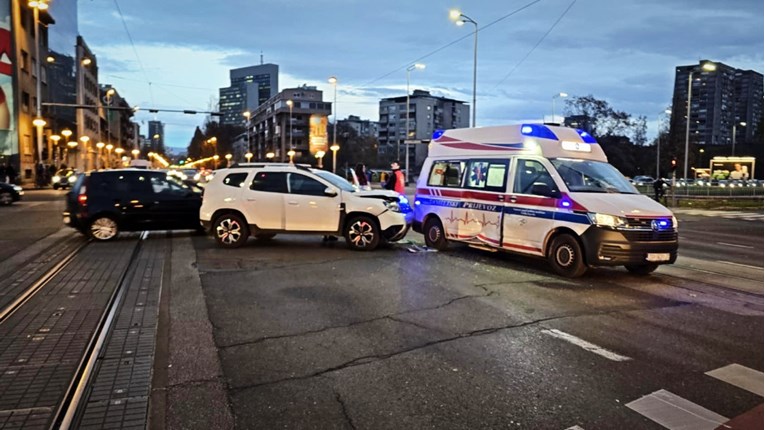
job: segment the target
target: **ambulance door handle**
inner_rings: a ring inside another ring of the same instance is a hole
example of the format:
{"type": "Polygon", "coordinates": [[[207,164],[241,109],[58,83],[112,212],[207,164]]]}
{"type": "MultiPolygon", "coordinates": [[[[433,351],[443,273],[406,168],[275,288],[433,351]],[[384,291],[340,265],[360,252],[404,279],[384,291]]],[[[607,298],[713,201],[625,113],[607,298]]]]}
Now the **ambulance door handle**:
{"type": "Polygon", "coordinates": [[[510,198],[510,202],[513,203],[515,203],[517,199],[515,196],[511,196],[510,198]]]}
{"type": "Polygon", "coordinates": [[[504,202],[505,198],[505,196],[503,195],[498,195],[498,201],[503,202],[504,202]]]}

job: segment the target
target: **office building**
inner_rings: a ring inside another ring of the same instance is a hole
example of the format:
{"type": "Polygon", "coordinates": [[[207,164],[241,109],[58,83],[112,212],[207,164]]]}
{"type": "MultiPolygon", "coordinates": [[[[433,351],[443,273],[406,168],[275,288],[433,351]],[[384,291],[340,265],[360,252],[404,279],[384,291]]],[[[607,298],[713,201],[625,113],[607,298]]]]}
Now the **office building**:
{"type": "Polygon", "coordinates": [[[164,153],[164,123],[158,120],[148,121],[148,134],[146,140],[149,151],[153,152],[164,153]]]}
{"type": "Polygon", "coordinates": [[[291,149],[295,151],[294,162],[314,162],[314,155],[323,150],[325,154],[329,152],[327,129],[328,117],[332,111],[332,104],[323,100],[323,93],[314,86],[305,85],[301,87],[286,89],[259,106],[252,114],[252,125],[249,136],[255,161],[266,159],[267,154],[272,153],[274,161],[289,161],[288,153],[291,149]],[[291,109],[288,100],[292,103],[291,109]]]}
{"type": "Polygon", "coordinates": [[[231,125],[245,125],[246,120],[242,113],[246,111],[254,112],[262,104],[273,97],[278,93],[278,65],[272,64],[262,64],[258,65],[229,70],[231,86],[219,89],[219,109],[222,114],[221,123],[231,125]]]}
{"type": "MultiPolygon", "coordinates": [[[[409,98],[409,127],[408,140],[413,141],[429,140],[435,130],[440,130],[469,127],[470,107],[462,101],[432,95],[427,91],[415,89],[409,98]]],[[[406,126],[407,122],[406,95],[379,100],[379,139],[378,156],[392,160],[399,159],[404,163],[406,146],[403,141],[407,140],[406,126]]],[[[427,144],[409,145],[410,170],[417,170],[427,156],[427,144]]]]}
{"type": "MultiPolygon", "coordinates": [[[[745,145],[754,143],[757,129],[762,126],[763,114],[763,75],[750,70],[740,70],[722,63],[714,63],[714,70],[706,70],[703,65],[711,62],[704,60],[695,65],[679,66],[676,70],[670,128],[670,138],[673,148],[684,148],[686,131],[686,117],[688,98],[688,82],[692,72],[689,138],[692,152],[696,146],[714,146],[727,145],[732,147],[734,129],[736,136],[735,141],[737,145],[745,145]]],[[[691,164],[695,158],[690,157],[691,164]]]]}
{"type": "Polygon", "coordinates": [[[354,130],[359,137],[373,137],[377,139],[379,135],[379,124],[377,121],[365,120],[353,115],[349,115],[347,119],[342,120],[338,120],[338,124],[345,126],[354,130]]]}

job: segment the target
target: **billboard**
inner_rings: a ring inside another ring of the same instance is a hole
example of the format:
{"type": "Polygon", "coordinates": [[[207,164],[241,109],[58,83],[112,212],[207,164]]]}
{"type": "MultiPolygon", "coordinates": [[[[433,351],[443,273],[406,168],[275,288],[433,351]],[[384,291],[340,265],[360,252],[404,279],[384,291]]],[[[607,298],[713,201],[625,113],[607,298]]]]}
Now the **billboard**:
{"type": "Polygon", "coordinates": [[[720,180],[748,180],[753,178],[755,173],[755,157],[714,157],[710,162],[710,178],[720,180]]]}
{"type": "Polygon", "coordinates": [[[11,7],[10,0],[0,0],[0,157],[5,156],[10,156],[18,153],[14,123],[13,110],[14,95],[13,88],[14,59],[15,57],[13,47],[11,21],[11,7]]]}
{"type": "Polygon", "coordinates": [[[318,151],[328,152],[328,136],[327,129],[328,119],[326,115],[310,115],[309,124],[309,150],[312,155],[315,155],[318,151]]]}

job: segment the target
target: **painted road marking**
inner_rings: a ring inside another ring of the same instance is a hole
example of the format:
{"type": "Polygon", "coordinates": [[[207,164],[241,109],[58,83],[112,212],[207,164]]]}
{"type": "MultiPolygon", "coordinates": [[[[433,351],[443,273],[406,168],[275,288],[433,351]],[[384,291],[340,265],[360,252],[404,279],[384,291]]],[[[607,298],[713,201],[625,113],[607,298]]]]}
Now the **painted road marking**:
{"type": "Polygon", "coordinates": [[[754,246],[749,246],[743,245],[733,244],[722,242],[718,242],[716,243],[724,246],[728,246],[741,248],[752,249],[753,247],[754,246]]]}
{"type": "Polygon", "coordinates": [[[730,384],[763,397],[763,373],[735,363],[705,373],[705,374],[730,384]]]}
{"type": "Polygon", "coordinates": [[[564,429],[565,430],[584,430],[583,428],[577,425],[574,425],[574,426],[564,429]]]}
{"type": "Polygon", "coordinates": [[[717,262],[734,265],[737,266],[749,268],[761,270],[764,268],[762,267],[761,267],[749,265],[738,263],[731,262],[722,260],[716,260],[717,262]]]}
{"type": "Polygon", "coordinates": [[[668,429],[675,430],[714,430],[729,419],[665,390],[662,389],[627,404],[626,406],[668,429]]]}
{"type": "Polygon", "coordinates": [[[615,361],[626,361],[631,360],[631,358],[617,354],[565,332],[555,329],[550,329],[548,330],[542,330],[542,332],[557,338],[561,339],[606,358],[615,361]]]}

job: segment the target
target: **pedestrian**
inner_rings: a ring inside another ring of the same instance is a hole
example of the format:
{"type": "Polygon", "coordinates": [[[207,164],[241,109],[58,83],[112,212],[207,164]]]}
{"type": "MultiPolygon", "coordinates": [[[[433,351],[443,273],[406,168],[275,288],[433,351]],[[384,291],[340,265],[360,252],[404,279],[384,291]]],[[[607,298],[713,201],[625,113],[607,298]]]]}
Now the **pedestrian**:
{"type": "Polygon", "coordinates": [[[654,181],[653,186],[654,187],[655,199],[656,201],[660,201],[661,198],[664,197],[666,182],[661,178],[659,178],[654,181]]]}
{"type": "Polygon", "coordinates": [[[7,183],[11,184],[15,184],[16,182],[16,172],[12,164],[9,163],[6,168],[5,170],[7,178],[7,183]]]}
{"type": "Polygon", "coordinates": [[[405,194],[405,180],[403,172],[400,169],[400,165],[398,161],[391,162],[392,173],[390,175],[384,187],[386,189],[395,191],[403,195],[405,194]]]}
{"type": "Polygon", "coordinates": [[[361,190],[371,190],[368,179],[366,170],[366,166],[362,163],[357,163],[355,167],[355,171],[360,191],[361,190]]]}
{"type": "Polygon", "coordinates": [[[6,174],[6,170],[5,165],[1,164],[0,165],[0,182],[2,182],[7,183],[8,181],[6,174]]]}

